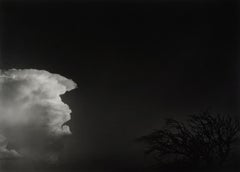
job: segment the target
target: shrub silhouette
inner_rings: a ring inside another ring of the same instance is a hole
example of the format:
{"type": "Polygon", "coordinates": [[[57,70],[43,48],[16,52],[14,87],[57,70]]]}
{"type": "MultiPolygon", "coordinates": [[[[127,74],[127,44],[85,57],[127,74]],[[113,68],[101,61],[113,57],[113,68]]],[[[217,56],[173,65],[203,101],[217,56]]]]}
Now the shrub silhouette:
{"type": "Polygon", "coordinates": [[[137,139],[138,141],[146,143],[146,148],[145,155],[152,155],[160,163],[165,164],[163,163],[185,164],[190,165],[196,167],[203,167],[201,166],[210,167],[223,165],[229,155],[232,148],[234,142],[238,139],[240,128],[239,119],[233,119],[230,115],[217,114],[207,111],[189,116],[187,122],[181,122],[177,120],[173,119],[166,119],[166,126],[162,129],[156,130],[148,135],[143,136],[137,139]]]}

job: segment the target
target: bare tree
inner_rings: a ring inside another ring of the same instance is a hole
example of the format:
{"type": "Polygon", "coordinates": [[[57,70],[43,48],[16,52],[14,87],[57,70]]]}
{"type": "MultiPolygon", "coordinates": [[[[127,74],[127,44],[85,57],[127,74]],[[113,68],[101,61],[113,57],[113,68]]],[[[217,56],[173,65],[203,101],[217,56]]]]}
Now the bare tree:
{"type": "Polygon", "coordinates": [[[217,113],[217,114],[206,111],[194,115],[190,115],[186,122],[181,122],[177,120],[173,119],[166,119],[166,126],[162,129],[156,130],[148,135],[142,136],[137,140],[143,142],[148,146],[145,152],[147,156],[151,153],[158,162],[162,162],[170,156],[175,161],[183,160],[195,166],[200,165],[208,166],[219,165],[223,165],[229,155],[232,148],[233,143],[238,139],[240,128],[240,124],[238,119],[234,119],[230,116],[217,113]]]}

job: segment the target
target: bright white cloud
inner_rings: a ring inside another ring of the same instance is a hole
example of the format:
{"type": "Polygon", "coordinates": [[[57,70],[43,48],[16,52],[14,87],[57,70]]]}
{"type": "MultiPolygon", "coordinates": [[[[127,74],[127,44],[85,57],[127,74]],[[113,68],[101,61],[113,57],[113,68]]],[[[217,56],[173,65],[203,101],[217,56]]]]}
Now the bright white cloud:
{"type": "Polygon", "coordinates": [[[65,123],[70,120],[70,115],[71,111],[67,104],[63,103],[60,96],[66,92],[76,88],[76,83],[69,79],[57,74],[53,74],[43,70],[25,69],[22,70],[18,69],[13,69],[6,71],[0,71],[0,158],[23,157],[38,159],[51,159],[52,156],[56,157],[56,153],[60,146],[55,146],[60,144],[62,136],[71,134],[69,127],[65,123]],[[13,149],[8,148],[11,145],[13,149]]]}

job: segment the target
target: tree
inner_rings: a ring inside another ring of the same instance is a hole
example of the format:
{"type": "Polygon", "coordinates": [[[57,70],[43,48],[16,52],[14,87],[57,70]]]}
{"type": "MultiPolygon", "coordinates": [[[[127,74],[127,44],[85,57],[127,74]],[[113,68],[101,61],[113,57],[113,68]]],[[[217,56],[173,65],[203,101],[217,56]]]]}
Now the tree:
{"type": "Polygon", "coordinates": [[[240,124],[238,119],[234,119],[229,115],[225,115],[218,113],[216,114],[209,111],[205,111],[200,113],[189,116],[187,121],[183,122],[173,119],[166,119],[166,126],[160,130],[156,130],[149,134],[141,137],[136,140],[146,143],[147,148],[145,152],[146,155],[153,155],[157,161],[163,163],[165,159],[168,162],[176,162],[183,161],[196,167],[201,165],[210,167],[216,165],[223,165],[229,155],[232,148],[233,143],[238,140],[240,128],[240,124]]]}

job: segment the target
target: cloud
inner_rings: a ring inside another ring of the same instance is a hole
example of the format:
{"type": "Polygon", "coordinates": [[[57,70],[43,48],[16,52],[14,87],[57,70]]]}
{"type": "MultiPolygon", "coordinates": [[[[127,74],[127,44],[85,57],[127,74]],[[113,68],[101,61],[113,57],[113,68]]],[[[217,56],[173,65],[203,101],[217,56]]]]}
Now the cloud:
{"type": "Polygon", "coordinates": [[[0,158],[17,158],[22,157],[39,160],[47,160],[56,159],[58,151],[62,148],[62,139],[67,135],[71,134],[70,127],[64,124],[71,119],[70,115],[71,111],[67,104],[63,103],[60,96],[76,87],[76,83],[69,79],[57,74],[53,74],[43,70],[27,69],[19,70],[21,69],[12,69],[7,71],[0,71],[0,158]]]}
{"type": "Polygon", "coordinates": [[[0,159],[9,159],[16,158],[20,158],[21,156],[17,151],[12,149],[8,149],[7,146],[8,145],[7,140],[4,136],[0,135],[0,159]]]}

